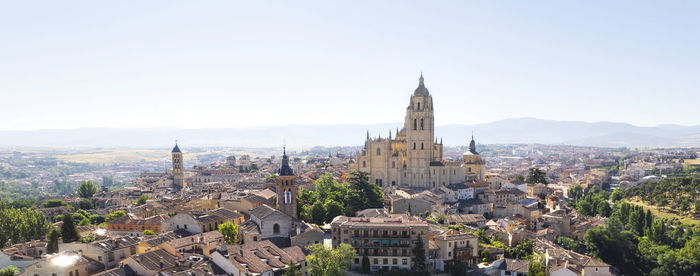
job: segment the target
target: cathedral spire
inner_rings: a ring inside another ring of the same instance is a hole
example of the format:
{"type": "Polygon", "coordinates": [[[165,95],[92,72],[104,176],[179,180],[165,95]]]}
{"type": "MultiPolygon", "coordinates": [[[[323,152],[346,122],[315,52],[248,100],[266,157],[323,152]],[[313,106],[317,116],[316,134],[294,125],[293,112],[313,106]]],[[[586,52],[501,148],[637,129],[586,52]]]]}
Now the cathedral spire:
{"type": "Polygon", "coordinates": [[[389,139],[391,140],[392,137],[392,133],[390,129],[389,134],[389,139]]]}
{"type": "Polygon", "coordinates": [[[469,151],[473,154],[478,154],[477,150],[476,152],[475,141],[473,135],[473,130],[472,132],[472,136],[469,146],[469,151]]]}
{"type": "Polygon", "coordinates": [[[368,129],[367,132],[366,139],[369,140],[370,138],[368,129]]]}

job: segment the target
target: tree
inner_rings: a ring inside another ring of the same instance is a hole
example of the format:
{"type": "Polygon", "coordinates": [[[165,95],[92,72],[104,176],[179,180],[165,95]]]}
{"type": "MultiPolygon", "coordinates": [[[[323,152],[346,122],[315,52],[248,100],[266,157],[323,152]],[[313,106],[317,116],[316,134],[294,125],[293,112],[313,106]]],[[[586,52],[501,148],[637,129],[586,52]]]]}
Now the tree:
{"type": "Polygon", "coordinates": [[[148,195],[143,194],[143,195],[140,196],[137,201],[136,204],[138,206],[145,204],[148,199],[149,199],[148,195]]]}
{"type": "Polygon", "coordinates": [[[531,261],[529,265],[529,269],[527,275],[530,276],[545,276],[545,270],[546,268],[544,264],[540,262],[531,261]]]}
{"type": "Polygon", "coordinates": [[[153,230],[147,229],[143,231],[142,234],[144,236],[150,236],[155,235],[155,232],[153,230]]]}
{"type": "Polygon", "coordinates": [[[342,271],[349,269],[351,262],[355,257],[356,253],[354,248],[348,244],[343,243],[334,249],[327,248],[322,244],[314,244],[307,247],[311,254],[306,256],[306,260],[310,268],[310,272],[312,276],[341,276],[343,275],[342,271]]]}
{"type": "Polygon", "coordinates": [[[78,225],[81,226],[88,226],[92,225],[91,221],[90,219],[85,217],[81,220],[80,221],[78,225]]]}
{"type": "Polygon", "coordinates": [[[548,184],[546,177],[546,173],[543,171],[537,168],[530,168],[527,175],[526,180],[527,184],[533,184],[537,183],[548,184]]]}
{"type": "Polygon", "coordinates": [[[452,265],[450,270],[450,274],[454,276],[462,276],[467,275],[468,267],[465,263],[458,260],[456,260],[452,265]]]}
{"type": "Polygon", "coordinates": [[[290,261],[284,275],[287,276],[301,276],[301,274],[297,265],[294,261],[295,260],[290,260],[290,261]]]}
{"type": "Polygon", "coordinates": [[[576,201],[583,196],[583,190],[581,185],[579,184],[575,184],[569,189],[568,193],[568,197],[575,200],[576,201]]]}
{"type": "Polygon", "coordinates": [[[412,252],[414,256],[414,269],[420,272],[422,272],[426,271],[426,258],[424,244],[420,234],[418,234],[416,244],[412,251],[412,252]]]}
{"type": "Polygon", "coordinates": [[[364,255],[362,259],[362,273],[366,274],[370,274],[371,270],[370,261],[367,255],[364,255]]]}
{"type": "Polygon", "coordinates": [[[78,191],[77,190],[78,194],[81,198],[91,198],[97,191],[97,186],[93,181],[89,180],[87,181],[83,181],[79,184],[78,191]]]}
{"type": "Polygon", "coordinates": [[[73,216],[69,214],[64,214],[63,217],[63,222],[61,226],[61,234],[64,243],[68,243],[76,241],[78,241],[80,237],[78,232],[77,231],[75,223],[73,219],[73,216]]]}
{"type": "Polygon", "coordinates": [[[52,229],[48,235],[47,252],[49,254],[57,253],[58,251],[58,240],[60,236],[60,234],[58,230],[52,229]]]}
{"type": "Polygon", "coordinates": [[[109,214],[105,219],[106,222],[109,222],[118,218],[126,215],[127,214],[123,211],[120,210],[116,211],[115,211],[109,214]]]}
{"type": "Polygon", "coordinates": [[[51,199],[43,203],[43,206],[47,208],[51,208],[55,207],[66,206],[67,204],[61,200],[59,199],[51,199]]]}
{"type": "Polygon", "coordinates": [[[378,185],[369,183],[369,172],[352,171],[347,181],[348,181],[349,190],[345,199],[346,215],[350,216],[354,216],[357,211],[363,210],[369,208],[383,208],[383,194],[378,185]]]}
{"type": "Polygon", "coordinates": [[[611,212],[611,208],[608,202],[606,201],[600,201],[599,200],[598,205],[596,210],[598,214],[599,215],[603,217],[607,217],[610,216],[611,212]]]}
{"type": "Polygon", "coordinates": [[[610,199],[614,202],[621,200],[623,197],[624,196],[622,191],[618,188],[614,189],[610,197],[610,199]]]}
{"type": "Polygon", "coordinates": [[[0,269],[0,276],[13,276],[19,274],[20,272],[18,268],[12,265],[8,265],[10,266],[0,269]]]}
{"type": "Polygon", "coordinates": [[[231,244],[236,244],[238,241],[238,225],[235,224],[231,222],[225,222],[223,223],[218,225],[218,231],[224,236],[226,243],[231,244]]]}
{"type": "Polygon", "coordinates": [[[324,206],[325,212],[325,217],[324,222],[326,223],[330,223],[335,217],[343,215],[344,209],[343,205],[335,200],[329,199],[325,202],[324,206]]]}
{"type": "Polygon", "coordinates": [[[79,208],[85,210],[93,209],[94,208],[94,204],[93,204],[92,200],[85,198],[83,199],[81,199],[78,204],[79,208]]]}
{"type": "Polygon", "coordinates": [[[310,212],[311,218],[311,222],[315,224],[321,225],[323,224],[326,217],[326,212],[323,205],[320,201],[316,201],[311,207],[310,212]]]}
{"type": "Polygon", "coordinates": [[[579,243],[576,241],[570,238],[563,236],[559,236],[557,239],[557,243],[561,245],[564,248],[568,250],[574,251],[578,251],[579,247],[579,243]]]}

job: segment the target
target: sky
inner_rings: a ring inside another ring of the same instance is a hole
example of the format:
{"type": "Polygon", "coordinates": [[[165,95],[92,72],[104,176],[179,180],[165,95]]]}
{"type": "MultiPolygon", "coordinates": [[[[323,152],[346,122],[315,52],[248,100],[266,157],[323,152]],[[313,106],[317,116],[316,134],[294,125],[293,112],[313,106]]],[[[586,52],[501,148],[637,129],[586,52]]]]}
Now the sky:
{"type": "Polygon", "coordinates": [[[0,130],[64,129],[86,127],[131,127],[232,128],[258,126],[336,124],[365,124],[402,122],[411,92],[416,88],[421,71],[434,100],[436,124],[480,124],[509,118],[530,117],[554,120],[624,122],[646,127],[661,124],[700,125],[700,16],[700,2],[694,1],[30,1],[0,1],[0,130]]]}

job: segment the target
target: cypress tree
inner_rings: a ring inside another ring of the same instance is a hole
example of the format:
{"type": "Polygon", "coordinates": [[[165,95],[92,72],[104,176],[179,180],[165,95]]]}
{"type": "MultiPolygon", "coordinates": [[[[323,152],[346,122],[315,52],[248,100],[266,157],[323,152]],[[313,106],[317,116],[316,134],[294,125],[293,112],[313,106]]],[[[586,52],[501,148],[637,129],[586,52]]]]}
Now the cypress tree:
{"type": "Polygon", "coordinates": [[[362,273],[366,274],[370,274],[370,262],[369,258],[365,255],[362,260],[362,273]]]}
{"type": "Polygon", "coordinates": [[[76,241],[80,239],[79,233],[77,231],[75,223],[71,214],[64,214],[63,219],[63,223],[61,227],[61,234],[64,243],[68,243],[76,241]]]}
{"type": "Polygon", "coordinates": [[[420,234],[417,235],[418,239],[415,246],[413,250],[414,258],[414,269],[415,269],[421,272],[426,270],[426,260],[424,244],[420,234]]]}
{"type": "Polygon", "coordinates": [[[49,254],[57,253],[58,251],[58,238],[60,237],[60,233],[56,230],[52,229],[48,235],[47,252],[49,254]]]}

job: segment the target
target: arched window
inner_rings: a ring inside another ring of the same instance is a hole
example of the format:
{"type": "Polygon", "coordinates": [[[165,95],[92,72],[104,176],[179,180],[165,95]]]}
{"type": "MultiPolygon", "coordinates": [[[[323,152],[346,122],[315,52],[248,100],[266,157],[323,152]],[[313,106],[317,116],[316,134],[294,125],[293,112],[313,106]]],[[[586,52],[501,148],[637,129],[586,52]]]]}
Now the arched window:
{"type": "Polygon", "coordinates": [[[415,151],[416,147],[416,143],[413,143],[413,148],[415,151]]]}
{"type": "Polygon", "coordinates": [[[366,167],[366,161],[363,161],[363,167],[366,167]]]}
{"type": "Polygon", "coordinates": [[[425,149],[424,148],[424,143],[421,143],[421,150],[425,149]]]}
{"type": "Polygon", "coordinates": [[[413,130],[416,130],[417,128],[417,119],[414,119],[413,130]]]}
{"type": "Polygon", "coordinates": [[[471,168],[469,166],[468,171],[469,172],[471,172],[471,168]]]}
{"type": "Polygon", "coordinates": [[[423,118],[421,118],[420,123],[420,129],[423,130],[424,128],[424,122],[423,118]]]}
{"type": "Polygon", "coordinates": [[[418,102],[417,105],[417,109],[420,110],[420,102],[418,102]]]}
{"type": "Polygon", "coordinates": [[[273,227],[273,233],[277,234],[281,231],[280,230],[279,224],[274,224],[273,227]]]}
{"type": "Polygon", "coordinates": [[[379,148],[377,148],[376,152],[378,153],[376,153],[378,156],[381,155],[381,149],[379,148]]]}

